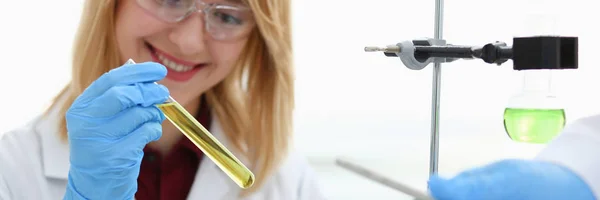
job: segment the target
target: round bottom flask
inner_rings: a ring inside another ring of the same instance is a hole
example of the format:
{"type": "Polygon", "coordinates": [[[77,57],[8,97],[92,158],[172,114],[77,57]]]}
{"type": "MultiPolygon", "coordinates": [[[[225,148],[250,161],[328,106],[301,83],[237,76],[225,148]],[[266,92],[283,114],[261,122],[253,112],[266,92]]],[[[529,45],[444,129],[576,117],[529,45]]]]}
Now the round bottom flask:
{"type": "Polygon", "coordinates": [[[511,98],[504,112],[504,127],[507,134],[513,141],[526,143],[543,144],[547,143],[561,133],[566,123],[566,116],[564,108],[558,97],[551,92],[551,70],[524,70],[524,77],[523,88],[521,92],[511,98]]]}

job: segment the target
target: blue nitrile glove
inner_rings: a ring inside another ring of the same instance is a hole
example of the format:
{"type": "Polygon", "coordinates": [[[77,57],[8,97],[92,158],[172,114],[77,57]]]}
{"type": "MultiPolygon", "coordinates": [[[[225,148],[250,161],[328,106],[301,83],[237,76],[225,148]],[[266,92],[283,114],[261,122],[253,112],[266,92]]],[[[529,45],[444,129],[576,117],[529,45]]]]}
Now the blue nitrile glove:
{"type": "Polygon", "coordinates": [[[588,185],[581,179],[571,171],[561,166],[547,162],[524,160],[510,159],[497,162],[481,167],[465,171],[453,178],[449,179],[444,179],[437,176],[432,176],[429,182],[430,193],[434,199],[439,200],[593,200],[595,199],[588,185]]]}
{"type": "Polygon", "coordinates": [[[143,155],[143,149],[147,143],[159,139],[162,134],[161,124],[165,118],[163,114],[155,105],[168,99],[169,93],[166,87],[153,83],[164,78],[167,72],[165,67],[156,63],[149,62],[122,66],[106,73],[93,82],[74,102],[66,113],[66,117],[70,150],[70,168],[66,193],[64,198],[69,200],[76,199],[133,199],[137,189],[137,180],[143,155]]]}

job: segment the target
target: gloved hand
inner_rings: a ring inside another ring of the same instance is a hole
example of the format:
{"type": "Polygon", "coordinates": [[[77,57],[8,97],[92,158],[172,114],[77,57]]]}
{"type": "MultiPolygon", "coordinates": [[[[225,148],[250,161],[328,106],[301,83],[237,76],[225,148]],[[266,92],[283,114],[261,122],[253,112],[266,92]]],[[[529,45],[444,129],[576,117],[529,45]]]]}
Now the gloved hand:
{"type": "Polygon", "coordinates": [[[93,82],[74,102],[66,113],[66,117],[70,150],[70,168],[67,189],[64,199],[133,199],[137,189],[137,180],[143,155],[143,149],[147,143],[159,139],[162,134],[161,124],[165,118],[163,114],[154,104],[161,103],[168,99],[169,93],[166,87],[153,83],[164,78],[167,72],[165,67],[156,63],[148,62],[121,66],[106,73],[93,82]]]}
{"type": "Polygon", "coordinates": [[[432,176],[428,183],[431,196],[437,200],[593,200],[595,199],[588,185],[581,179],[571,171],[561,166],[547,162],[511,159],[497,162],[478,168],[472,169],[462,173],[451,179],[444,179],[438,176],[432,176]]]}

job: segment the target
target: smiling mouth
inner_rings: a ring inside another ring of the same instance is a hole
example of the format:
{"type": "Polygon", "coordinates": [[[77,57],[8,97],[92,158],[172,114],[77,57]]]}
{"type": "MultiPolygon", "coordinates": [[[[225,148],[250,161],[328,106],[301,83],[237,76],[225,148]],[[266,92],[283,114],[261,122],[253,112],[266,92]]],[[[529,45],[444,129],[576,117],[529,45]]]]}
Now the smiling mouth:
{"type": "Polygon", "coordinates": [[[156,60],[162,64],[170,70],[177,72],[188,72],[196,68],[202,67],[208,65],[205,63],[200,63],[196,64],[184,61],[177,59],[172,56],[165,53],[155,48],[151,45],[147,43],[144,44],[147,46],[155,60],[156,60]]]}

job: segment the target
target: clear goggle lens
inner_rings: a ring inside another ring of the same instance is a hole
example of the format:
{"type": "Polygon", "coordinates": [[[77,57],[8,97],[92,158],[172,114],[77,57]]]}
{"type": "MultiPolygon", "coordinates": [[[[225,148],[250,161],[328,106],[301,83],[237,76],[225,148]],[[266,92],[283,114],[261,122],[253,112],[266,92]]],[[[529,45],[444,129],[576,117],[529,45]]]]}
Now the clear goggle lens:
{"type": "Polygon", "coordinates": [[[196,0],[137,0],[138,4],[143,8],[154,15],[161,20],[171,23],[179,22],[196,12],[202,12],[204,15],[205,30],[209,33],[216,39],[226,40],[231,39],[235,39],[247,35],[251,30],[254,24],[253,16],[251,10],[247,7],[231,4],[209,4],[196,0]]]}

